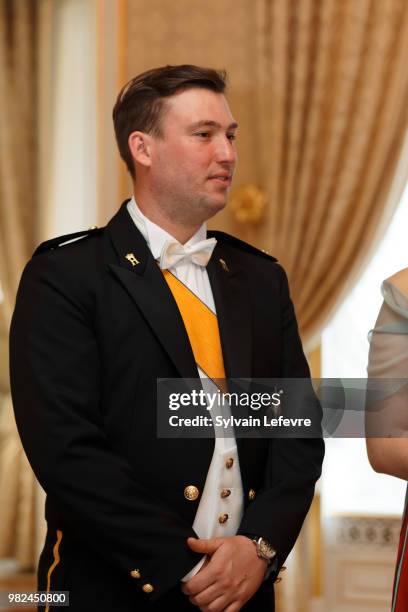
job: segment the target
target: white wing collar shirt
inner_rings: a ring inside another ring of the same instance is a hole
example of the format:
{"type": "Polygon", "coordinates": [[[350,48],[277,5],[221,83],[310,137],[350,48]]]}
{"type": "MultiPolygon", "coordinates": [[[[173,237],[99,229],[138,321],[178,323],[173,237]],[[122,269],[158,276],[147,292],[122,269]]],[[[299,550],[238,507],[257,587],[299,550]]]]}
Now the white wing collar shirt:
{"type": "MultiPolygon", "coordinates": [[[[243,516],[243,489],[236,442],[231,429],[227,437],[216,437],[213,455],[200,501],[193,524],[193,529],[200,538],[226,537],[235,535],[243,516]]],[[[185,245],[181,245],[176,239],[159,226],[150,221],[141,211],[133,196],[126,206],[133,221],[145,239],[154,257],[162,269],[168,269],[216,314],[215,306],[207,271],[205,266],[209,259],[216,242],[215,238],[206,240],[206,227],[204,223],[185,245]]],[[[205,556],[182,580],[188,580],[196,574],[204,562],[205,556]]],[[[198,366],[198,373],[205,387],[213,384],[198,366]]]]}

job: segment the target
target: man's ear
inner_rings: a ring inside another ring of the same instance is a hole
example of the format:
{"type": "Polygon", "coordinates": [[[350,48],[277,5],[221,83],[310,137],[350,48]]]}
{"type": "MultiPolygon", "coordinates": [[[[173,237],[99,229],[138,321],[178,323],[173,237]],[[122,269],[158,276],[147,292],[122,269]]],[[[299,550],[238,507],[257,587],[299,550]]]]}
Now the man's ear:
{"type": "Polygon", "coordinates": [[[129,135],[128,144],[130,151],[135,162],[145,167],[150,167],[151,163],[151,147],[150,136],[143,132],[139,131],[135,131],[129,135]]]}

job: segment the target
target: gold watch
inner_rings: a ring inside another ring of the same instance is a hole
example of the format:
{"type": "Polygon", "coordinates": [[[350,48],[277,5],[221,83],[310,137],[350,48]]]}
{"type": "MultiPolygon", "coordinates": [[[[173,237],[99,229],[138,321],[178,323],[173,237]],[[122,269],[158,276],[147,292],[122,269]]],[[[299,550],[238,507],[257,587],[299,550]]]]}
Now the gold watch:
{"type": "Polygon", "coordinates": [[[254,543],[256,547],[256,550],[258,557],[266,561],[270,565],[276,555],[276,551],[273,547],[267,540],[259,536],[251,538],[254,543]]]}

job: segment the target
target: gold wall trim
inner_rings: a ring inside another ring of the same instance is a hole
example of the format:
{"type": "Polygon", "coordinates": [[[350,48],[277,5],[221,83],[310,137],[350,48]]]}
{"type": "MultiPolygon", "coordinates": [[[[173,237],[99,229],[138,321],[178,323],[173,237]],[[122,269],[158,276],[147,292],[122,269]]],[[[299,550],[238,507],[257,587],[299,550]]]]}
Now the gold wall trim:
{"type": "Polygon", "coordinates": [[[97,164],[97,192],[98,196],[97,211],[97,221],[100,226],[104,224],[103,206],[100,203],[100,195],[103,189],[104,163],[103,165],[105,146],[104,115],[105,109],[104,101],[105,87],[104,54],[103,34],[105,21],[105,5],[104,0],[96,0],[95,14],[96,24],[96,57],[97,79],[97,102],[96,106],[97,120],[97,125],[96,134],[98,157],[97,164]]]}
{"type": "Polygon", "coordinates": [[[97,84],[97,142],[98,158],[97,181],[98,205],[97,225],[104,225],[116,210],[124,196],[129,194],[129,182],[126,177],[126,170],[117,150],[112,120],[112,110],[118,92],[126,80],[127,68],[127,0],[95,0],[97,84]]]}
{"type": "Polygon", "coordinates": [[[321,343],[319,342],[315,348],[311,350],[306,352],[306,354],[310,369],[312,378],[317,379],[321,378],[321,343]]]}
{"type": "MultiPolygon", "coordinates": [[[[127,0],[117,0],[117,12],[118,16],[117,21],[117,38],[118,60],[118,73],[117,91],[119,92],[123,85],[128,81],[129,77],[127,71],[127,21],[128,17],[127,0]]],[[[119,156],[118,163],[119,164],[118,171],[119,180],[118,181],[118,202],[128,197],[130,182],[129,175],[125,164],[119,156]]]]}
{"type": "Polygon", "coordinates": [[[322,571],[323,567],[322,560],[322,538],[321,515],[321,498],[319,493],[316,493],[313,499],[310,511],[310,530],[311,544],[310,548],[311,552],[312,576],[312,586],[311,588],[313,597],[321,597],[322,593],[322,571]]]}

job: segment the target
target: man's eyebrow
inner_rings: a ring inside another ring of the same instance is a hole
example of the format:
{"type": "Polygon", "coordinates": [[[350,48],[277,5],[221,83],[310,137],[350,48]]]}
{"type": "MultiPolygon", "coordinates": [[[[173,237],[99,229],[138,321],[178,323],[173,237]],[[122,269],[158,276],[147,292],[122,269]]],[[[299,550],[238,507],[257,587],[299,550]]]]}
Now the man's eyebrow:
{"type": "MultiPolygon", "coordinates": [[[[211,127],[219,129],[222,128],[222,125],[215,121],[211,120],[201,120],[191,124],[189,127],[191,129],[196,129],[202,127],[211,127]]],[[[232,122],[227,128],[229,130],[238,128],[238,124],[236,122],[232,122]]]]}

